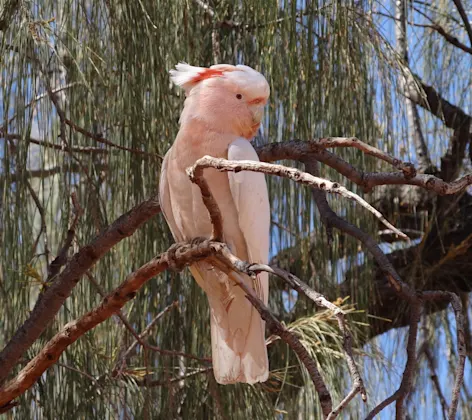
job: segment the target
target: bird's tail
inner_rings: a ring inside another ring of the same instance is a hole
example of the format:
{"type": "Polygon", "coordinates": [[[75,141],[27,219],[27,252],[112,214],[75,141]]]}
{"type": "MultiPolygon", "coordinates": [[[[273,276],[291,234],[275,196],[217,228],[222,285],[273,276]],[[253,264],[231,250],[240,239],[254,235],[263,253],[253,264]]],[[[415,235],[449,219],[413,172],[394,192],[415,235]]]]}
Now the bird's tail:
{"type": "MultiPolygon", "coordinates": [[[[269,371],[267,351],[265,340],[265,322],[261,319],[260,315],[248,300],[240,287],[236,285],[225,275],[205,264],[201,263],[194,265],[190,269],[194,277],[207,294],[210,306],[212,355],[214,375],[219,384],[229,384],[239,382],[250,383],[263,382],[267,380],[269,371]]],[[[267,302],[267,296],[261,296],[262,290],[268,289],[255,286],[255,291],[263,301],[267,302]]],[[[268,282],[268,273],[260,273],[257,283],[268,282]]],[[[241,275],[242,280],[252,286],[253,281],[250,277],[241,275]]]]}

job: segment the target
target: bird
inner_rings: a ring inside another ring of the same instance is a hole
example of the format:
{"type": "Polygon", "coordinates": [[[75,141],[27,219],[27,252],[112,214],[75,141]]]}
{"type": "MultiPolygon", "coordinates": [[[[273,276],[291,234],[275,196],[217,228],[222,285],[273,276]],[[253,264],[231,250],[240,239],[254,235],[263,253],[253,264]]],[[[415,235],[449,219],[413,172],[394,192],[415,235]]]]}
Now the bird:
{"type": "MultiPolygon", "coordinates": [[[[180,127],[174,142],[164,157],[159,183],[159,195],[162,212],[174,238],[178,242],[211,237],[212,226],[208,212],[204,205],[199,187],[191,182],[185,170],[205,155],[232,160],[260,161],[251,141],[258,132],[271,89],[266,79],[261,73],[246,65],[217,64],[208,68],[179,63],[170,72],[171,82],[184,89],[186,97],[179,121],[180,127]]],[[[211,342],[213,371],[216,381],[221,384],[245,383],[250,384],[266,381],[270,372],[265,336],[265,323],[239,286],[225,274],[207,262],[195,262],[189,267],[192,275],[207,296],[210,309],[211,342]]],[[[223,220],[223,239],[233,254],[243,261],[267,265],[269,256],[270,210],[268,191],[264,174],[249,171],[233,172],[223,172],[210,168],[205,170],[203,175],[219,207],[223,220]]],[[[267,306],[269,285],[268,273],[260,272],[255,279],[239,273],[242,279],[267,306]]]]}

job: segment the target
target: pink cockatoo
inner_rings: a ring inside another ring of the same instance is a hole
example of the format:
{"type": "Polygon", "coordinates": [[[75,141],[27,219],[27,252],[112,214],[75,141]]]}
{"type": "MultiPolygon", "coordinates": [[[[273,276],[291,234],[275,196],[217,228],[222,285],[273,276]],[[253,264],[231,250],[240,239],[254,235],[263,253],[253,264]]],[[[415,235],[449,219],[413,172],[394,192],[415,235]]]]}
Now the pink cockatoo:
{"type": "MultiPolygon", "coordinates": [[[[163,162],[159,189],[161,208],[176,241],[186,241],[198,237],[211,237],[212,227],[208,213],[202,201],[200,189],[189,180],[185,170],[205,155],[233,160],[246,160],[259,161],[258,156],[250,142],[259,129],[265,105],[270,93],[269,85],[263,75],[251,68],[243,65],[215,65],[209,68],[194,67],[180,62],[170,73],[172,81],[177,85],[182,86],[186,93],[185,105],[180,118],[180,130],[173,145],[167,153],[163,162]]],[[[193,264],[190,268],[192,275],[206,293],[210,304],[212,355],[214,376],[221,385],[240,382],[251,383],[267,381],[269,371],[267,351],[265,341],[265,324],[239,287],[224,274],[205,262],[193,264]]],[[[244,261],[267,264],[269,249],[270,209],[264,174],[246,171],[235,173],[206,169],[204,175],[223,217],[223,230],[224,240],[235,255],[244,261]]],[[[246,275],[241,277],[254,290],[257,296],[267,305],[269,288],[267,273],[260,273],[255,281],[246,275]]]]}

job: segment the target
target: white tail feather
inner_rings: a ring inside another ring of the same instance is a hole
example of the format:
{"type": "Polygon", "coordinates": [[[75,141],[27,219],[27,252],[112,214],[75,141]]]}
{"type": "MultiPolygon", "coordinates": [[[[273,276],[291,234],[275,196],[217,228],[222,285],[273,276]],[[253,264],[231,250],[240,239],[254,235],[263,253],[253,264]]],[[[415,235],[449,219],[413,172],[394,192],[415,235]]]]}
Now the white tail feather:
{"type": "MultiPolygon", "coordinates": [[[[217,292],[223,290],[219,286],[227,277],[213,270],[209,270],[200,264],[190,267],[192,274],[199,284],[207,293],[211,311],[211,334],[213,369],[216,380],[221,384],[230,384],[238,382],[250,383],[263,382],[267,380],[269,371],[267,352],[265,341],[265,324],[256,310],[247,299],[244,292],[237,286],[231,284],[228,288],[230,299],[225,293],[217,292]],[[204,279],[200,273],[205,273],[204,279]]],[[[243,281],[252,282],[249,277],[243,281]]]]}

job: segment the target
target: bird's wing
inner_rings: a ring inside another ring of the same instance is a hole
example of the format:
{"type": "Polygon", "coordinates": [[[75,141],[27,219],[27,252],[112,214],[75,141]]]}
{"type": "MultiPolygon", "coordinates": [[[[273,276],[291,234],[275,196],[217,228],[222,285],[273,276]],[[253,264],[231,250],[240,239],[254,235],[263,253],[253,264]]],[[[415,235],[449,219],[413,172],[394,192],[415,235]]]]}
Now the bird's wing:
{"type": "Polygon", "coordinates": [[[174,216],[169,188],[168,175],[168,165],[169,157],[171,154],[171,148],[165,156],[161,168],[161,173],[159,181],[159,202],[161,209],[161,211],[176,241],[182,241],[183,237],[182,233],[178,227],[174,216]]]}
{"type": "MultiPolygon", "coordinates": [[[[268,264],[269,250],[270,210],[267,186],[264,174],[248,171],[242,171],[237,173],[233,172],[228,173],[230,187],[233,199],[238,212],[239,225],[245,239],[247,247],[249,262],[268,264]]],[[[228,154],[228,160],[246,160],[259,161],[258,155],[249,141],[243,138],[239,138],[229,145],[228,154]]],[[[255,282],[255,290],[260,298],[267,304],[268,300],[268,273],[260,273],[255,282]]]]}

